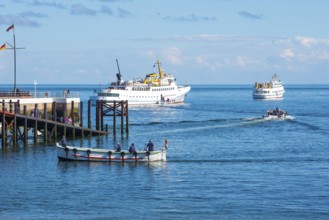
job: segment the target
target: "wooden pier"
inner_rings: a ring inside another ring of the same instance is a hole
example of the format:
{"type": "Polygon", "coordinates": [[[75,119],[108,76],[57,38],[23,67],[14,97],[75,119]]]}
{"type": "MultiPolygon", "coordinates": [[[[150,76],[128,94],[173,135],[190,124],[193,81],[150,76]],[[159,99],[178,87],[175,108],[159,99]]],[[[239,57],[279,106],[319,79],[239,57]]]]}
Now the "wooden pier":
{"type": "Polygon", "coordinates": [[[99,101],[96,105],[96,129],[91,129],[91,105],[89,100],[88,103],[88,128],[83,127],[83,103],[80,102],[78,117],[74,109],[75,107],[73,101],[71,104],[71,109],[68,115],[72,121],[68,122],[64,120],[67,118],[67,108],[66,103],[61,107],[60,118],[58,116],[56,101],[51,104],[51,110],[44,102],[42,112],[37,103],[32,111],[27,109],[26,104],[21,110],[19,102],[6,102],[3,100],[0,110],[0,119],[2,143],[3,148],[11,142],[15,146],[19,140],[27,144],[29,135],[33,134],[34,143],[41,138],[46,142],[49,140],[55,140],[55,141],[63,135],[73,138],[98,135],[109,135],[107,123],[104,129],[104,116],[113,116],[113,134],[116,135],[116,117],[121,115],[121,133],[124,134],[124,116],[126,119],[126,133],[129,133],[128,124],[128,101],[114,102],[105,102],[99,101]],[[76,122],[75,118],[79,118],[80,120],[76,122]]]}

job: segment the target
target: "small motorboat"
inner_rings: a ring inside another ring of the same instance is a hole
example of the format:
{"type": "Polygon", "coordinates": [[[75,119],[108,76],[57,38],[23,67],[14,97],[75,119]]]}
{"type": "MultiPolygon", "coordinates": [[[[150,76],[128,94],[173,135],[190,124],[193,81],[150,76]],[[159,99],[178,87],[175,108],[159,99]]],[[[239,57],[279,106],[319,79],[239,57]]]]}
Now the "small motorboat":
{"type": "Polygon", "coordinates": [[[267,110],[266,114],[267,112],[267,114],[263,116],[263,118],[272,119],[285,119],[287,116],[287,111],[283,110],[282,110],[277,107],[276,109],[271,110],[267,110]]]}
{"type": "Polygon", "coordinates": [[[58,143],[56,143],[57,152],[57,156],[59,160],[83,161],[88,161],[111,162],[143,162],[162,161],[166,161],[166,149],[164,148],[160,150],[150,151],[138,151],[131,153],[125,150],[121,150],[119,153],[114,150],[103,149],[87,148],[82,147],[66,146],[67,147],[62,146],[58,143]]]}

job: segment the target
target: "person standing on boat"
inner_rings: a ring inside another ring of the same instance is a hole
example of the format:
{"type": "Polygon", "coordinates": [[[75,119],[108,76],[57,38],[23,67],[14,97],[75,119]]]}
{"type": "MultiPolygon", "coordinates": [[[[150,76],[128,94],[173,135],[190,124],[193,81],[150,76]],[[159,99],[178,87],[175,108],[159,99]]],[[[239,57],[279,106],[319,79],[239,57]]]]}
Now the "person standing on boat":
{"type": "Polygon", "coordinates": [[[135,153],[136,151],[136,149],[133,142],[129,149],[130,154],[131,153],[135,153]]]}
{"type": "Polygon", "coordinates": [[[121,152],[121,146],[119,142],[116,147],[116,152],[121,152]]]}
{"type": "Polygon", "coordinates": [[[168,147],[168,141],[169,140],[165,139],[164,143],[164,147],[167,151],[168,147]]]}
{"type": "Polygon", "coordinates": [[[63,134],[63,136],[61,141],[61,145],[64,147],[68,146],[67,145],[66,138],[63,134]]]}
{"type": "Polygon", "coordinates": [[[150,139],[149,142],[147,145],[147,150],[150,151],[154,151],[154,145],[150,139]]]}

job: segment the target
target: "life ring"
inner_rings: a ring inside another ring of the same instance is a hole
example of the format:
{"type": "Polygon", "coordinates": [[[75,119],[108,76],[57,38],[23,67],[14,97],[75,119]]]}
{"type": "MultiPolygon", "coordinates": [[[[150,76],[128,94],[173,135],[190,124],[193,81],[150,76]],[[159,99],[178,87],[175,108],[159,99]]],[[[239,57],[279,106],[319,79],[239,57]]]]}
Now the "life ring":
{"type": "Polygon", "coordinates": [[[73,149],[74,157],[76,157],[77,149],[75,148],[73,149]]]}

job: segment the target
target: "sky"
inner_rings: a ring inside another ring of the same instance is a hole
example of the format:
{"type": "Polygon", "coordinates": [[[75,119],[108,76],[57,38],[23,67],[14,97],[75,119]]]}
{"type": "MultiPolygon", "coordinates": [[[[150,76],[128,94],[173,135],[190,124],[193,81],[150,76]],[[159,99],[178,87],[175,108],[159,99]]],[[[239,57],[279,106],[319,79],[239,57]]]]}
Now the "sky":
{"type": "Polygon", "coordinates": [[[275,72],[285,84],[329,84],[329,0],[323,0],[194,0],[37,0],[0,0],[0,46],[6,44],[7,50],[0,50],[0,84],[14,84],[14,54],[11,48],[16,40],[16,53],[16,84],[32,84],[35,80],[40,84],[106,84],[116,80],[117,67],[115,59],[118,59],[123,80],[130,80],[142,77],[157,70],[152,67],[158,58],[165,72],[173,74],[179,84],[251,84],[268,81],[275,72]],[[11,24],[15,26],[14,30],[6,31],[11,24]]]}

